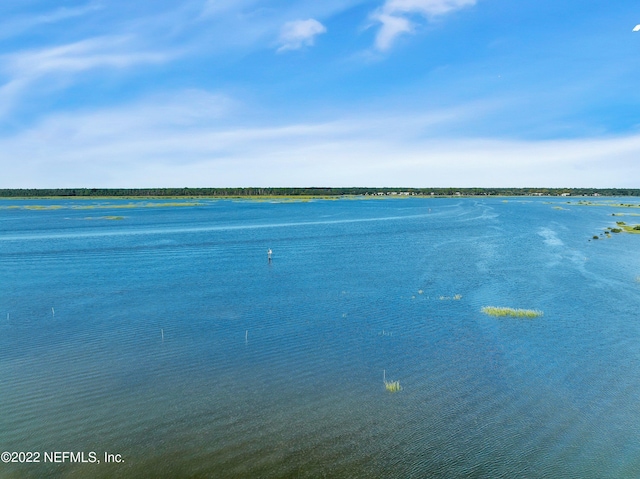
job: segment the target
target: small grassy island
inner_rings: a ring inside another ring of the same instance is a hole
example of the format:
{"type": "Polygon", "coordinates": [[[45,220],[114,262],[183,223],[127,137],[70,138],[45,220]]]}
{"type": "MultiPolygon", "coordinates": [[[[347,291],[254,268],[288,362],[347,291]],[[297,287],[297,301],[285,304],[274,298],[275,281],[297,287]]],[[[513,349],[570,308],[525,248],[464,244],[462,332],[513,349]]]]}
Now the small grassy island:
{"type": "Polygon", "coordinates": [[[389,382],[385,382],[385,389],[389,392],[396,393],[394,392],[399,392],[401,389],[399,381],[387,381],[389,382]]]}
{"type": "Polygon", "coordinates": [[[640,224],[634,225],[630,225],[622,224],[618,223],[622,230],[628,233],[636,234],[640,234],[640,224]]]}
{"type": "Polygon", "coordinates": [[[385,386],[385,390],[392,393],[398,392],[402,389],[400,385],[399,381],[387,381],[386,378],[386,371],[383,371],[383,382],[385,386]]]}
{"type": "MultiPolygon", "coordinates": [[[[623,221],[616,221],[616,227],[609,227],[605,228],[604,233],[608,239],[611,237],[611,233],[617,234],[622,233],[640,234],[640,224],[634,224],[630,225],[623,221]]],[[[629,208],[640,209],[640,204],[615,202],[611,201],[602,201],[594,202],[585,200],[581,200],[573,204],[577,206],[594,206],[618,208],[623,208],[627,209],[629,208]]],[[[631,216],[640,216],[640,213],[626,212],[614,212],[610,215],[616,217],[631,216]]],[[[594,235],[592,239],[598,239],[598,236],[594,235]]]]}
{"type": "Polygon", "coordinates": [[[524,309],[516,309],[507,307],[503,307],[485,306],[480,310],[485,314],[496,317],[504,317],[508,316],[512,317],[529,318],[539,317],[543,315],[543,312],[538,310],[524,309]]]}

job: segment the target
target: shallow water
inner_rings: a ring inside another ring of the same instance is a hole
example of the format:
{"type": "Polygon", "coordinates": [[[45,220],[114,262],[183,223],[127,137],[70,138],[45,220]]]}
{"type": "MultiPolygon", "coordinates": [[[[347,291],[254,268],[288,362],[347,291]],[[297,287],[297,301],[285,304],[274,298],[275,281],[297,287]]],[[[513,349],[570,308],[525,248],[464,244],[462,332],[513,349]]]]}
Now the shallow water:
{"type": "Polygon", "coordinates": [[[40,464],[0,464],[0,477],[487,477],[620,478],[640,476],[640,324],[637,319],[640,296],[640,236],[621,234],[595,241],[588,240],[621,219],[610,214],[630,211],[611,206],[578,206],[559,199],[405,199],[290,202],[207,200],[138,202],[127,200],[0,200],[0,451],[40,451],[40,464]],[[75,451],[122,454],[123,464],[44,463],[44,451],[75,451]],[[545,315],[536,319],[493,318],[479,312],[488,305],[543,310],[545,315]],[[403,389],[394,395],[384,390],[383,370],[388,380],[399,380],[403,389]]]}

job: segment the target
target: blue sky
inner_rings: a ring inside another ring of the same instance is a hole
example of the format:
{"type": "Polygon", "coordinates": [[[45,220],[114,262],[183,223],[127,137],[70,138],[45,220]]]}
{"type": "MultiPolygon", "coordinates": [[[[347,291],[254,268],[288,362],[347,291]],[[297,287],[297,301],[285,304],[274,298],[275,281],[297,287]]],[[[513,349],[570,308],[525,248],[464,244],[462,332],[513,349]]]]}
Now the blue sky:
{"type": "Polygon", "coordinates": [[[640,21],[638,1],[512,0],[349,0],[285,1],[233,0],[77,1],[3,0],[0,11],[0,188],[62,187],[409,186],[461,186],[640,187],[640,32],[631,31],[640,21]]]}

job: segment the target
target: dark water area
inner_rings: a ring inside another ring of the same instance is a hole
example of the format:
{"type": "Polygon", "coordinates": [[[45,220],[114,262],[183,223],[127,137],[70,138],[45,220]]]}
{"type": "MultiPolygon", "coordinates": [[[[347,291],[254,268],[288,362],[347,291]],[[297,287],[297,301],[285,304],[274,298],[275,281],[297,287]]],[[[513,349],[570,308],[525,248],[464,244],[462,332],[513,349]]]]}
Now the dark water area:
{"type": "Polygon", "coordinates": [[[640,254],[640,235],[618,234],[591,240],[616,222],[640,223],[634,208],[621,208],[601,198],[601,206],[581,206],[556,198],[418,199],[420,198],[291,202],[208,200],[0,200],[0,451],[39,451],[38,463],[0,463],[1,478],[291,477],[506,478],[634,478],[640,476],[640,254]],[[543,310],[538,318],[491,317],[480,312],[485,305],[543,310]],[[96,452],[96,462],[45,462],[45,451],[96,452]],[[384,389],[383,370],[387,380],[399,381],[402,389],[394,394],[384,389]],[[104,453],[121,455],[122,463],[104,463],[104,453]]]}

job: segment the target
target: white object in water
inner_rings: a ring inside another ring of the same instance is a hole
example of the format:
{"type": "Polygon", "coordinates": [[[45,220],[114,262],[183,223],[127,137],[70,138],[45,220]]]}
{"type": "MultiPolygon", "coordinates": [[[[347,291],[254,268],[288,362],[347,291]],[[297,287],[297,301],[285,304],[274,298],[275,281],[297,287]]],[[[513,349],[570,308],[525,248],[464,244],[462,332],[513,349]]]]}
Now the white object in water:
{"type": "Polygon", "coordinates": [[[268,249],[268,259],[271,260],[272,252],[272,250],[270,249],[268,249]]]}
{"type": "Polygon", "coordinates": [[[633,30],[635,32],[636,32],[640,31],[640,24],[639,24],[635,26],[633,30]]]}

